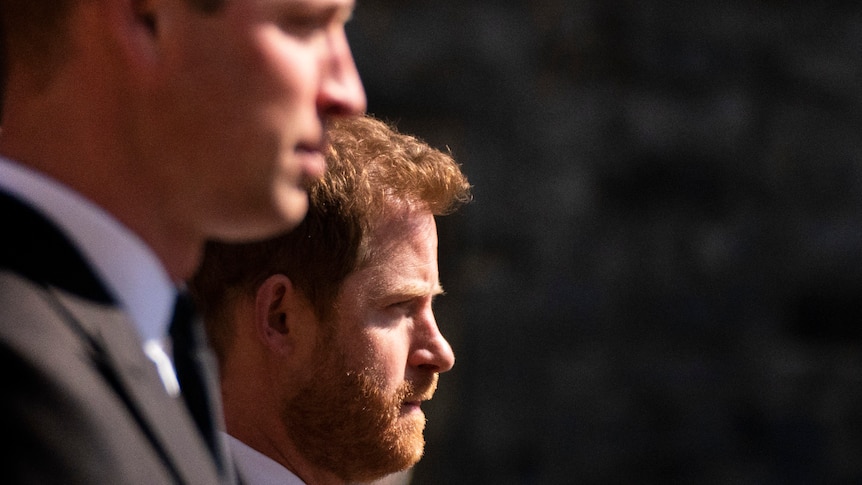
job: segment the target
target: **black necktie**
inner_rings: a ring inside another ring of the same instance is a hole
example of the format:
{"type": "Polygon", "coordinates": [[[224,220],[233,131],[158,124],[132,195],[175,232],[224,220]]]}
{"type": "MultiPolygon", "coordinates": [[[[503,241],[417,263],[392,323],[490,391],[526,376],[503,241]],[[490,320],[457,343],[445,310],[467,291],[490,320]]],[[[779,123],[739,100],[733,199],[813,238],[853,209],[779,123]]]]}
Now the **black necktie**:
{"type": "Polygon", "coordinates": [[[193,303],[188,295],[180,292],[175,303],[174,313],[169,330],[172,342],[174,365],[181,391],[181,395],[195,422],[202,434],[219,468],[224,469],[218,446],[210,396],[205,360],[208,352],[203,326],[196,316],[193,303]]]}

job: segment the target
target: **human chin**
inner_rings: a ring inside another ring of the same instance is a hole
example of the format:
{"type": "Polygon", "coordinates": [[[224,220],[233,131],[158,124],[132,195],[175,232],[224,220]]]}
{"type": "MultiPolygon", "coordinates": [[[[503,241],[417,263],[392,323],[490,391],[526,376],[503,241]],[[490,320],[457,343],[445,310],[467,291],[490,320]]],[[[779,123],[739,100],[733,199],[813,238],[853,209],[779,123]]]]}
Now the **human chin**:
{"type": "Polygon", "coordinates": [[[421,411],[417,413],[410,413],[399,416],[397,423],[395,425],[395,438],[393,443],[389,443],[393,461],[393,467],[399,470],[408,468],[416,464],[423,456],[425,444],[424,435],[424,431],[426,424],[426,417],[421,411]]]}
{"type": "MultiPolygon", "coordinates": [[[[417,393],[416,388],[412,383],[404,383],[387,402],[386,407],[392,410],[395,417],[391,422],[389,428],[384,432],[381,440],[382,448],[388,450],[395,466],[403,470],[415,464],[421,457],[424,451],[424,431],[426,424],[426,417],[420,406],[421,400],[414,399],[417,393]]],[[[419,392],[428,396],[428,392],[419,392]]],[[[429,388],[426,384],[422,388],[429,388]]]]}
{"type": "Polygon", "coordinates": [[[367,367],[355,362],[350,362],[336,351],[330,350],[329,356],[325,352],[318,358],[319,370],[314,378],[300,388],[296,396],[287,402],[284,411],[285,422],[292,433],[293,439],[309,461],[324,469],[331,471],[346,482],[367,482],[410,467],[421,458],[424,447],[423,431],[425,426],[425,416],[420,413],[400,414],[403,401],[416,393],[404,385],[396,391],[388,390],[385,381],[373,365],[367,367]]]}
{"type": "Polygon", "coordinates": [[[305,189],[294,184],[283,184],[276,188],[276,208],[283,221],[286,230],[295,228],[303,219],[306,215],[308,208],[308,195],[305,189]]]}
{"type": "Polygon", "coordinates": [[[360,377],[360,395],[365,397],[363,411],[355,414],[356,427],[354,431],[359,439],[357,443],[364,450],[361,462],[348,475],[353,481],[370,481],[392,473],[404,470],[416,464],[423,455],[425,443],[423,435],[426,421],[425,415],[417,408],[405,413],[404,405],[406,398],[414,394],[412,385],[402,385],[394,394],[381,391],[382,383],[364,372],[360,377]]]}

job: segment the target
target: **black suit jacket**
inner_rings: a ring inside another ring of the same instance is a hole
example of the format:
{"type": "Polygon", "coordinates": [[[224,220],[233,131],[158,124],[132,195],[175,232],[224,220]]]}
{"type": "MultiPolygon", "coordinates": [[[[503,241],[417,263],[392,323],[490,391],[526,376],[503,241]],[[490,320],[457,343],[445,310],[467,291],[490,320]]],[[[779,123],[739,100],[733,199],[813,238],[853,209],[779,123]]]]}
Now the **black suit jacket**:
{"type": "Polygon", "coordinates": [[[230,482],[225,473],[221,474],[182,401],[167,394],[152,362],[146,356],[132,324],[75,248],[54,225],[16,199],[0,192],[0,214],[4,235],[0,236],[0,433],[0,443],[5,451],[0,454],[0,481],[7,483],[118,484],[217,484],[230,482]]]}

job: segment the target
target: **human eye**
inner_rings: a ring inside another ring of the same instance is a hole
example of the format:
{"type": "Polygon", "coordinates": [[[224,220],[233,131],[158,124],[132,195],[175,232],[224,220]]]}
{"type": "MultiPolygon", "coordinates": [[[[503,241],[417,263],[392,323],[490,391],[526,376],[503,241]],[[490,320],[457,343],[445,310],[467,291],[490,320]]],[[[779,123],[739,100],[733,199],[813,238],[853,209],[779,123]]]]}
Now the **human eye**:
{"type": "Polygon", "coordinates": [[[298,37],[310,37],[320,32],[324,32],[334,26],[343,26],[349,19],[352,14],[352,10],[325,7],[321,9],[311,5],[298,4],[284,10],[278,15],[278,26],[282,31],[298,37]]]}
{"type": "Polygon", "coordinates": [[[308,37],[322,29],[327,24],[320,17],[311,13],[289,13],[281,16],[277,23],[280,29],[285,32],[298,37],[308,37]]]}
{"type": "Polygon", "coordinates": [[[432,308],[438,294],[428,295],[423,294],[421,295],[406,295],[401,297],[393,298],[386,305],[387,310],[408,316],[424,311],[426,309],[432,308]]]}
{"type": "Polygon", "coordinates": [[[386,305],[386,309],[397,310],[408,310],[413,305],[414,301],[411,297],[406,299],[397,299],[386,305]]]}

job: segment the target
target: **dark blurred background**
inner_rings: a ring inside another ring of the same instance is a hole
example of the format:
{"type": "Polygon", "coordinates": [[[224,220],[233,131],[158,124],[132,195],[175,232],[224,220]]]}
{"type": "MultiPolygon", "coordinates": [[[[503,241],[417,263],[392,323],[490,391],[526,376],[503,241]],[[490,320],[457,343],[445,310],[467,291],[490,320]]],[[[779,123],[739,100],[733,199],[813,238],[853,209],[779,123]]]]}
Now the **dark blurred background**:
{"type": "Polygon", "coordinates": [[[442,377],[438,395],[429,405],[426,456],[414,470],[413,484],[862,484],[862,2],[591,0],[401,0],[360,0],[348,32],[369,99],[369,111],[440,148],[449,147],[475,186],[475,202],[440,221],[442,282],[448,293],[436,303],[437,319],[459,358],[454,370],[442,377]]]}

